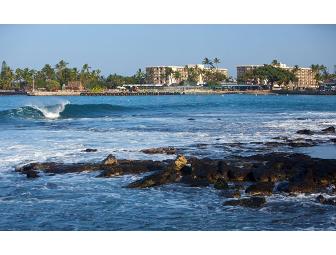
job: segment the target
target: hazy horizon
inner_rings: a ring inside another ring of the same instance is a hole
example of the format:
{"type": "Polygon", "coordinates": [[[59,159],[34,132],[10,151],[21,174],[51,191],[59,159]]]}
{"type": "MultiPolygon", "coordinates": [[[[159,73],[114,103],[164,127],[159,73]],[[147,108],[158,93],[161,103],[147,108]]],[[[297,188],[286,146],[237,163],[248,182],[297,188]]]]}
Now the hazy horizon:
{"type": "Polygon", "coordinates": [[[158,65],[173,65],[200,64],[204,57],[213,58],[217,57],[221,59],[220,67],[228,68],[231,76],[236,76],[236,66],[243,64],[259,64],[270,63],[274,58],[290,66],[296,65],[308,67],[312,64],[325,64],[332,73],[336,64],[336,52],[335,48],[336,34],[336,25],[0,25],[0,61],[5,60],[13,69],[26,67],[40,69],[46,63],[54,65],[63,58],[72,67],[80,68],[83,64],[88,63],[92,68],[101,70],[103,75],[114,73],[129,75],[134,74],[138,68],[143,69],[147,66],[158,65]]]}

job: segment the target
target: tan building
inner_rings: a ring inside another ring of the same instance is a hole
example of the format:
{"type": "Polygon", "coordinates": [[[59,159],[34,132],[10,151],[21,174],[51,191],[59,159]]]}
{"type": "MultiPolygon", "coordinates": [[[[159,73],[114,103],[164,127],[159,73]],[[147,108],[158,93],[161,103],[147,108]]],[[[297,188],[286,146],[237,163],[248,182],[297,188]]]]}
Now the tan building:
{"type": "MultiPolygon", "coordinates": [[[[163,84],[167,85],[178,84],[188,79],[188,69],[210,70],[202,64],[196,65],[192,65],[180,66],[158,66],[146,67],[146,71],[147,81],[148,84],[163,84]]],[[[221,73],[228,77],[228,70],[224,68],[217,68],[216,70],[221,73]]],[[[204,84],[203,76],[200,72],[198,75],[197,84],[204,84]]]]}
{"type": "Polygon", "coordinates": [[[83,86],[81,81],[70,81],[65,85],[63,86],[63,90],[79,91],[83,91],[84,90],[84,86],[83,86]]]}
{"type": "MultiPolygon", "coordinates": [[[[311,68],[301,67],[296,68],[294,67],[290,67],[284,64],[280,63],[276,65],[274,65],[274,66],[288,70],[294,72],[298,80],[298,81],[292,84],[289,84],[294,88],[300,89],[311,88],[317,88],[318,84],[315,78],[315,74],[311,68]]],[[[258,67],[264,66],[262,65],[240,65],[242,66],[237,66],[237,80],[238,82],[242,82],[245,74],[249,72],[258,67]]]]}

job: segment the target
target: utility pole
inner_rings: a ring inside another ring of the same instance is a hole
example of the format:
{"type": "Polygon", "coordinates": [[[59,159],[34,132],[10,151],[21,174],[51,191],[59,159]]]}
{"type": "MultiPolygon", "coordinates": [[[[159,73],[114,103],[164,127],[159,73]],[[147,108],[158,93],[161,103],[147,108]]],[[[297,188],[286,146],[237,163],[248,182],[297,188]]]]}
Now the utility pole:
{"type": "Polygon", "coordinates": [[[33,76],[32,88],[32,92],[34,92],[35,82],[35,77],[33,76]]]}

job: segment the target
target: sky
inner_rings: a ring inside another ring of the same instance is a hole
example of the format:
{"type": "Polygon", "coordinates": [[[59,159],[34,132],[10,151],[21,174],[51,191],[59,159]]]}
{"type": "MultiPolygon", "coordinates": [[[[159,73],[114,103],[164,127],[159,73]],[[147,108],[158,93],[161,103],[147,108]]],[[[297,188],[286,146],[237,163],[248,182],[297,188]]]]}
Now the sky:
{"type": "Polygon", "coordinates": [[[80,67],[87,62],[93,69],[100,69],[105,76],[111,73],[130,75],[134,74],[139,68],[143,69],[147,66],[162,65],[175,65],[200,64],[205,56],[212,59],[216,57],[221,60],[220,67],[228,68],[231,76],[236,77],[236,66],[244,64],[262,64],[269,63],[274,59],[291,66],[296,65],[308,67],[312,64],[325,64],[332,73],[336,64],[336,25],[0,25],[0,61],[5,60],[12,69],[25,67],[40,69],[46,63],[54,65],[62,59],[69,63],[70,67],[80,67]]]}

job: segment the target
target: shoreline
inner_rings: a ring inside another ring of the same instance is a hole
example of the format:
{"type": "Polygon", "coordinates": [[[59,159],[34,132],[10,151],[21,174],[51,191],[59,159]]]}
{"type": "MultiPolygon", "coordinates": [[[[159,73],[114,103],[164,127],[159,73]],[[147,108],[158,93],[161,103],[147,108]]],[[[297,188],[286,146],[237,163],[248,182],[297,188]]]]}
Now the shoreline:
{"type": "Polygon", "coordinates": [[[15,96],[19,95],[26,96],[155,96],[178,95],[217,95],[236,94],[259,95],[331,95],[329,96],[336,95],[336,91],[286,91],[282,90],[280,91],[258,90],[231,91],[203,90],[193,89],[195,90],[178,90],[156,91],[148,91],[126,92],[119,92],[115,91],[111,92],[104,92],[96,93],[90,92],[70,91],[66,91],[48,92],[44,91],[26,92],[4,91],[0,91],[0,96],[15,96]]]}

